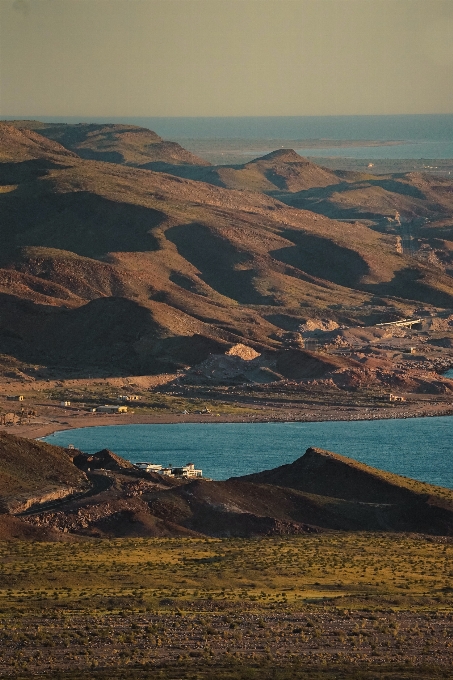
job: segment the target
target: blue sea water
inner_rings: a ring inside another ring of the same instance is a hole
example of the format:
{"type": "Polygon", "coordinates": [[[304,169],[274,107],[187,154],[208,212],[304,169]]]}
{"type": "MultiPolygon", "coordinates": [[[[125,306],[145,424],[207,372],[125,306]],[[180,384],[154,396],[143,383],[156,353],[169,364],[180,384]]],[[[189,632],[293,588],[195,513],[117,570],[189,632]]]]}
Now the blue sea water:
{"type": "Polygon", "coordinates": [[[133,462],[147,461],[174,466],[192,462],[203,469],[204,476],[219,480],[272,468],[293,461],[302,455],[309,446],[324,448],[350,457],[375,467],[441,486],[453,488],[453,474],[452,417],[335,422],[295,423],[232,423],[129,425],[94,427],[58,432],[46,438],[47,442],[62,446],[72,445],[87,453],[93,453],[105,447],[133,462]]]}
{"type": "Polygon", "coordinates": [[[134,124],[149,128],[165,139],[177,141],[184,145],[184,140],[224,139],[259,140],[273,140],[277,149],[280,145],[279,140],[302,140],[306,139],[398,141],[404,143],[393,146],[360,146],[341,148],[306,149],[302,146],[297,150],[304,155],[317,156],[337,156],[357,158],[397,158],[432,159],[453,158],[453,114],[435,115],[424,115],[348,116],[236,117],[123,117],[119,118],[105,117],[52,117],[35,115],[37,119],[47,122],[59,122],[76,123],[81,122],[134,124]]]}

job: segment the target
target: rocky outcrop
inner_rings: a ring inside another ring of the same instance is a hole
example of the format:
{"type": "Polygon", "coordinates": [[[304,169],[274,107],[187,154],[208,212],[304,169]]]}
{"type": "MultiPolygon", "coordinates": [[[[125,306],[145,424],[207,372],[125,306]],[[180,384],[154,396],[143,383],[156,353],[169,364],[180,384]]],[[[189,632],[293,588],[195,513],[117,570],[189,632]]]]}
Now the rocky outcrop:
{"type": "Polygon", "coordinates": [[[47,491],[43,490],[39,494],[33,495],[23,494],[16,496],[0,496],[0,513],[19,514],[25,512],[30,509],[58,500],[66,499],[80,492],[80,488],[68,487],[60,487],[62,488],[47,491]]]}
{"type": "Polygon", "coordinates": [[[85,471],[99,469],[120,471],[134,469],[134,467],[132,463],[117,455],[107,449],[104,449],[94,454],[90,455],[79,452],[73,458],[74,465],[78,468],[85,471]]]}

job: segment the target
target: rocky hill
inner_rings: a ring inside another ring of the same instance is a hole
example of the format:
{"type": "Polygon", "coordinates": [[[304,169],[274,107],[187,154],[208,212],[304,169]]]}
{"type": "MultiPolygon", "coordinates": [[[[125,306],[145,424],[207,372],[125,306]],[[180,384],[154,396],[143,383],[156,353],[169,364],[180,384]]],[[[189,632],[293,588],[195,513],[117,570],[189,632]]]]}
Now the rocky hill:
{"type": "Polygon", "coordinates": [[[90,456],[70,451],[4,434],[0,438],[1,487],[4,514],[15,517],[9,527],[25,537],[32,530],[62,535],[109,537],[120,536],[170,536],[174,535],[243,536],[310,533],[329,530],[411,531],[439,535],[453,535],[453,491],[429,485],[378,470],[331,452],[311,448],[294,463],[264,472],[220,482],[204,480],[179,480],[135,469],[126,461],[106,450],[90,456]],[[50,495],[51,483],[54,490],[64,489],[65,493],[50,495]],[[75,496],[69,493],[70,487],[79,491],[75,496]],[[41,504],[53,501],[49,507],[41,504]]]}
{"type": "Polygon", "coordinates": [[[453,502],[453,491],[437,488],[427,484],[376,469],[336,453],[316,448],[309,448],[302,457],[292,463],[270,470],[246,476],[239,479],[260,484],[269,484],[297,489],[304,492],[329,497],[333,497],[349,501],[386,504],[404,503],[413,498],[435,496],[453,502]]]}
{"type": "Polygon", "coordinates": [[[343,181],[335,172],[319,166],[302,157],[291,149],[279,149],[259,158],[255,159],[241,166],[232,166],[226,165],[207,167],[180,167],[166,170],[169,172],[192,179],[196,179],[227,188],[233,189],[257,191],[271,194],[282,191],[292,193],[310,189],[314,187],[324,187],[339,184],[343,181]]]}
{"type": "MultiPolygon", "coordinates": [[[[453,280],[445,260],[443,266],[404,253],[393,225],[389,231],[364,222],[348,223],[287,205],[266,193],[229,188],[129,166],[134,160],[126,155],[117,163],[86,160],[33,130],[24,130],[18,125],[1,124],[4,161],[0,163],[0,303],[1,309],[0,352],[17,360],[92,373],[159,372],[195,365],[210,355],[242,342],[260,352],[280,349],[288,330],[295,331],[309,320],[323,318],[348,325],[361,326],[411,315],[421,304],[429,310],[453,308],[453,280]]],[[[287,187],[286,195],[299,196],[301,186],[342,186],[336,174],[308,163],[293,152],[279,151],[252,163],[255,173],[287,187]]],[[[156,136],[149,131],[72,126],[57,135],[56,128],[36,125],[38,130],[51,130],[53,136],[75,148],[110,132],[116,143],[144,135],[152,148],[156,136]]],[[[437,239],[441,228],[425,225],[424,230],[433,229],[437,239]]]]}
{"type": "Polygon", "coordinates": [[[32,120],[18,120],[7,122],[25,134],[38,133],[43,137],[53,141],[74,152],[81,158],[122,164],[152,169],[159,169],[167,165],[188,165],[205,166],[210,164],[191,153],[175,142],[165,141],[154,132],[138,126],[118,124],[91,124],[87,123],[71,124],[44,123],[32,120]]]}

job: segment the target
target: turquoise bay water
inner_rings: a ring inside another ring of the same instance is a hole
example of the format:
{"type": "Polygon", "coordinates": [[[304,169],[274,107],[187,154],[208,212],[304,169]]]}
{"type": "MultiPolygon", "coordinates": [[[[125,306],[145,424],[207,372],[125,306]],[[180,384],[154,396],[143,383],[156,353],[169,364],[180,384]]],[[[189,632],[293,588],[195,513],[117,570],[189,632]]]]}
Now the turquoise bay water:
{"type": "Polygon", "coordinates": [[[293,461],[302,455],[310,445],[334,451],[379,468],[438,485],[453,488],[453,449],[451,438],[453,421],[451,417],[440,417],[396,420],[301,423],[230,423],[134,425],[95,427],[58,432],[44,439],[50,443],[63,446],[71,444],[87,453],[93,453],[105,447],[133,462],[148,461],[163,464],[181,465],[191,461],[203,469],[203,475],[219,480],[272,468],[293,461]]]}

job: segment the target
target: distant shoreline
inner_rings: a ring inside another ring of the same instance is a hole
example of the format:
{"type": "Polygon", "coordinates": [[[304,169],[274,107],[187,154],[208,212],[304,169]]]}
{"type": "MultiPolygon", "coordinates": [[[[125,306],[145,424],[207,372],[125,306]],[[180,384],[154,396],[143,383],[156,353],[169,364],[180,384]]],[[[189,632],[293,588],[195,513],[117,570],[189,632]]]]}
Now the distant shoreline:
{"type": "Polygon", "coordinates": [[[195,424],[216,423],[259,423],[274,422],[278,423],[299,422],[336,422],[355,421],[398,420],[411,418],[430,417],[447,417],[453,415],[453,404],[448,404],[431,406],[427,403],[423,405],[417,404],[406,404],[393,410],[370,415],[367,408],[359,408],[353,412],[342,413],[333,408],[328,407],[321,409],[315,416],[307,418],[299,417],[291,417],[291,413],[283,412],[273,417],[265,416],[261,417],[241,415],[212,416],[173,414],[140,415],[136,414],[110,415],[99,416],[91,414],[71,416],[71,422],[67,421],[67,415],[49,422],[14,426],[6,429],[9,433],[32,439],[40,439],[61,431],[98,427],[139,424],[184,424],[191,423],[195,424]]]}

